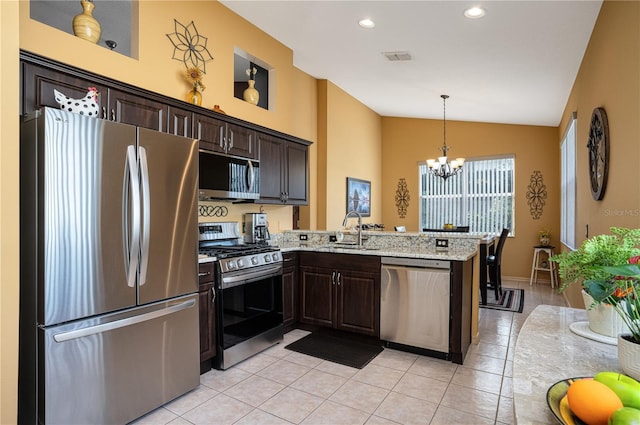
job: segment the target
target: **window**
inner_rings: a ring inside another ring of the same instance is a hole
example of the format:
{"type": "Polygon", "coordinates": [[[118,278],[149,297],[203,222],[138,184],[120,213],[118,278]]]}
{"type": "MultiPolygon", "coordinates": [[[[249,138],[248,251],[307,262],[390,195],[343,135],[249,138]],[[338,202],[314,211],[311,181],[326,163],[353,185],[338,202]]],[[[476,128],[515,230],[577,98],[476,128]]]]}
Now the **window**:
{"type": "Polygon", "coordinates": [[[575,215],[576,193],[576,166],[575,162],[576,136],[576,114],[574,113],[561,144],[561,226],[560,233],[561,243],[573,250],[575,246],[575,215]]]}
{"type": "Polygon", "coordinates": [[[445,181],[428,173],[426,164],[419,164],[420,182],[420,228],[442,228],[446,222],[459,226],[469,226],[471,232],[479,232],[495,234],[500,233],[503,228],[511,229],[510,235],[514,233],[514,190],[515,162],[514,155],[502,157],[486,158],[466,161],[462,173],[445,181]]]}

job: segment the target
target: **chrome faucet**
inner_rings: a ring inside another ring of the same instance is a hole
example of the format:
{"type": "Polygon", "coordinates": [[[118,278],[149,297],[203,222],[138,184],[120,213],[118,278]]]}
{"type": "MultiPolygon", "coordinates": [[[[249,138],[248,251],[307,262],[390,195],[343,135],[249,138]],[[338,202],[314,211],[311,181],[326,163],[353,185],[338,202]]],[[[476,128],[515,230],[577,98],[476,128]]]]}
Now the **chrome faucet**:
{"type": "Polygon", "coordinates": [[[358,218],[358,241],[357,243],[358,247],[362,247],[362,216],[359,212],[352,210],[347,213],[344,218],[342,225],[344,228],[347,224],[347,219],[355,214],[358,218]]]}

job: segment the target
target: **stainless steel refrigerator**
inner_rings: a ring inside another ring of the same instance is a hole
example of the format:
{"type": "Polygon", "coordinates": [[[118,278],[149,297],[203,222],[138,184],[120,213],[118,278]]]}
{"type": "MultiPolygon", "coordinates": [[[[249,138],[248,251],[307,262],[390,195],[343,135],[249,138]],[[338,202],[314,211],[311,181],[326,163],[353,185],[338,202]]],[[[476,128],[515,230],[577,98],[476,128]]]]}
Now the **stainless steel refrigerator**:
{"type": "Polygon", "coordinates": [[[51,108],[45,108],[21,119],[21,230],[19,412],[19,424],[118,424],[130,421],[179,396],[199,385],[199,344],[197,282],[197,213],[198,141],[71,113],[51,108]]]}

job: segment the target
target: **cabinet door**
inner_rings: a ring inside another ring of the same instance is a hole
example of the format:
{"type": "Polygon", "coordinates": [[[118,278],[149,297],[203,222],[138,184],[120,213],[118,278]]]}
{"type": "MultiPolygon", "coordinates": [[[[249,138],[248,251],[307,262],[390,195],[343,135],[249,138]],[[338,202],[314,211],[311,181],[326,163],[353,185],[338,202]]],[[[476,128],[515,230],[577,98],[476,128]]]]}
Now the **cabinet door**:
{"type": "Polygon", "coordinates": [[[291,253],[283,254],[283,259],[284,265],[282,278],[283,282],[283,323],[286,331],[293,329],[298,321],[298,307],[299,303],[298,296],[298,288],[297,269],[295,261],[295,254],[291,253]]]}
{"type": "Polygon", "coordinates": [[[332,270],[300,266],[299,270],[300,272],[300,322],[328,326],[333,328],[334,319],[335,303],[334,288],[332,270]]]}
{"type": "Polygon", "coordinates": [[[282,171],[284,168],[285,155],[284,150],[284,140],[265,135],[259,135],[260,163],[260,202],[265,203],[275,203],[279,204],[283,203],[283,180],[282,171]]]}
{"type": "Polygon", "coordinates": [[[193,131],[192,127],[193,119],[193,113],[173,106],[169,106],[168,111],[168,132],[171,134],[177,135],[189,138],[192,137],[193,131]]]}
{"type": "Polygon", "coordinates": [[[216,354],[216,341],[214,291],[214,286],[212,282],[211,284],[201,285],[199,295],[199,313],[200,335],[200,362],[213,358],[216,354]]]}
{"type": "Polygon", "coordinates": [[[227,153],[252,159],[258,159],[258,154],[255,131],[247,128],[232,124],[227,124],[226,132],[227,142],[227,153]]]}
{"type": "Polygon", "coordinates": [[[291,142],[287,142],[286,157],[286,172],[285,176],[286,182],[285,196],[287,204],[308,205],[308,148],[307,146],[291,142]]]}
{"type": "Polygon", "coordinates": [[[122,91],[114,89],[109,89],[109,98],[108,119],[113,121],[142,127],[162,132],[167,132],[167,127],[168,105],[122,91]]]}
{"type": "Polygon", "coordinates": [[[225,123],[216,119],[210,117],[197,114],[194,114],[193,121],[193,137],[200,139],[200,147],[211,151],[224,153],[225,151],[226,130],[225,123]]]}
{"type": "Polygon", "coordinates": [[[379,274],[364,272],[355,272],[347,270],[341,270],[337,273],[340,273],[337,286],[337,309],[336,328],[346,331],[353,332],[375,336],[379,336],[379,319],[380,281],[379,274]]]}
{"type": "MultiPolygon", "coordinates": [[[[82,98],[88,93],[88,87],[96,87],[99,93],[98,100],[102,111],[107,102],[108,92],[107,87],[98,85],[93,82],[71,75],[29,63],[23,63],[23,77],[22,86],[23,88],[21,109],[23,114],[28,113],[46,106],[59,108],[58,104],[55,100],[54,89],[56,89],[68,97],[73,98],[82,98]]],[[[103,118],[101,111],[100,118],[103,118]]]]}

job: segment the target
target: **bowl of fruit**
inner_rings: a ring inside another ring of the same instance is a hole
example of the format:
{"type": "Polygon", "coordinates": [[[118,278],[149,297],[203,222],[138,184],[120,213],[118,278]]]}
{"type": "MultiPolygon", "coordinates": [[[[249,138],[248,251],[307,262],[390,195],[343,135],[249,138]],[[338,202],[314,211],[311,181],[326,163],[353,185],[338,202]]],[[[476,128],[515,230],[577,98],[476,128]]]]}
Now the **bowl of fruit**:
{"type": "Polygon", "coordinates": [[[547,402],[552,412],[562,425],[640,425],[640,382],[622,373],[606,371],[597,373],[594,377],[579,377],[566,379],[558,382],[551,386],[547,392],[547,402]]]}

